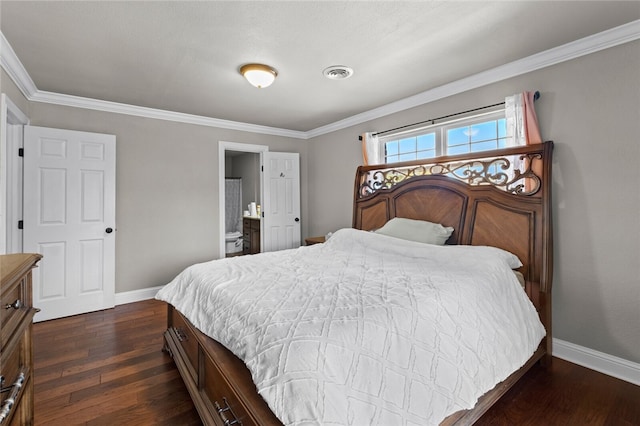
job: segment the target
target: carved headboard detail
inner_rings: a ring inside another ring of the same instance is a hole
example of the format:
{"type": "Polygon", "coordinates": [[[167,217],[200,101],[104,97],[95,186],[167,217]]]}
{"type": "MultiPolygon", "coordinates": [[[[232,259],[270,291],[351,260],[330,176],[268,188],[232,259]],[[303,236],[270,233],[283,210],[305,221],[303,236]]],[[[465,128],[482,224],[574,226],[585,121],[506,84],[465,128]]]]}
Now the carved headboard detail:
{"type": "Polygon", "coordinates": [[[353,228],[371,230],[379,228],[392,218],[397,217],[425,220],[453,227],[454,231],[446,244],[488,245],[505,249],[517,255],[524,265],[520,270],[525,277],[527,292],[538,309],[540,294],[550,292],[552,275],[551,172],[552,141],[546,143],[459,156],[441,157],[437,163],[412,162],[359,167],[356,174],[354,194],[353,228]]]}

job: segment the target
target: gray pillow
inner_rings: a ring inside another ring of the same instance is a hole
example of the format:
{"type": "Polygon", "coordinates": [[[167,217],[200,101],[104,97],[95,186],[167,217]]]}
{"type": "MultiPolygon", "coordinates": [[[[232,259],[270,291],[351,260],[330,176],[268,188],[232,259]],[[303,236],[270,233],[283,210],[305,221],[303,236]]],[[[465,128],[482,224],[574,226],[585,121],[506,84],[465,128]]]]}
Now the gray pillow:
{"type": "Polygon", "coordinates": [[[426,221],[403,218],[393,218],[386,223],[383,227],[376,230],[375,232],[381,234],[407,240],[431,244],[444,245],[454,230],[452,227],[445,227],[439,224],[426,221]]]}

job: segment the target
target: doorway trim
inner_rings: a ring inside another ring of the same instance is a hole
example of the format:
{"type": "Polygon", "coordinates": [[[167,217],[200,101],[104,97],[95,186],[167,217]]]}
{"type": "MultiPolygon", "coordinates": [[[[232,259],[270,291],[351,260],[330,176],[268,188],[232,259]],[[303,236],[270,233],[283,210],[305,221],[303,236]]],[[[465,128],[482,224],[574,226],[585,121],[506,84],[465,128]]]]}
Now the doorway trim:
{"type": "MultiPolygon", "coordinates": [[[[219,162],[219,247],[219,257],[224,259],[225,255],[225,187],[226,167],[225,158],[226,151],[231,151],[251,153],[258,153],[260,156],[260,165],[262,168],[263,162],[263,153],[269,151],[269,147],[265,145],[249,144],[223,141],[219,141],[219,148],[218,152],[219,162]]],[[[260,172],[260,197],[262,200],[264,191],[263,174],[260,172]]],[[[263,244],[264,233],[261,232],[261,248],[263,244]]]]}
{"type": "Polygon", "coordinates": [[[23,126],[30,123],[29,117],[3,92],[0,97],[0,145],[0,250],[0,254],[11,253],[17,253],[22,251],[22,231],[18,229],[18,220],[22,219],[22,163],[17,151],[22,147],[23,126]]]}

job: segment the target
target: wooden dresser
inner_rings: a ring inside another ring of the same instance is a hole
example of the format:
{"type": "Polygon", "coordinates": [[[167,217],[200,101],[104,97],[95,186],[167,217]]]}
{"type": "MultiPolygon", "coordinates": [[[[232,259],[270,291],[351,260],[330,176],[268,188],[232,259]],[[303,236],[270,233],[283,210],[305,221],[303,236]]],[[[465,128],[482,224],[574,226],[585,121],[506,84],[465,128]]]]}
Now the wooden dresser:
{"type": "Polygon", "coordinates": [[[31,271],[42,257],[38,254],[13,254],[0,256],[0,375],[2,379],[2,392],[0,396],[0,424],[16,426],[32,425],[34,416],[33,401],[33,378],[32,320],[38,309],[32,308],[32,286],[31,271]]]}
{"type": "Polygon", "coordinates": [[[253,254],[260,253],[260,218],[244,217],[243,220],[243,254],[253,254]]]}

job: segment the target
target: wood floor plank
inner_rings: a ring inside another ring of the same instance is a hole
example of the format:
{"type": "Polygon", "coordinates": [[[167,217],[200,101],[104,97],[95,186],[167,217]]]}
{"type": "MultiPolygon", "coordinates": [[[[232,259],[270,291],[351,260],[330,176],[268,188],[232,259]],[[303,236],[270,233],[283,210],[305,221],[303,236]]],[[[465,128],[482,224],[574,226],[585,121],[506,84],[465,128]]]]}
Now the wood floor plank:
{"type": "Polygon", "coordinates": [[[37,354],[34,350],[34,362],[39,364],[40,367],[45,367],[51,365],[56,365],[62,362],[69,361],[80,361],[84,359],[88,356],[89,352],[83,349],[70,349],[66,347],[54,345],[49,345],[39,342],[34,338],[34,346],[39,346],[41,345],[46,348],[50,348],[55,347],[55,351],[51,351],[52,353],[50,357],[46,355],[37,354]]]}
{"type": "Polygon", "coordinates": [[[88,387],[94,386],[100,383],[100,376],[96,376],[93,372],[85,372],[78,374],[58,379],[58,380],[38,384],[34,383],[34,398],[36,405],[39,400],[45,400],[63,395],[72,394],[75,390],[84,389],[88,387]]]}
{"type": "Polygon", "coordinates": [[[76,363],[68,363],[68,366],[62,364],[58,366],[61,370],[61,376],[66,376],[75,374],[89,370],[105,369],[114,368],[111,366],[120,365],[138,357],[150,354],[155,354],[158,349],[158,344],[136,349],[113,356],[106,357],[101,354],[87,357],[85,362],[79,365],[76,363]]]}
{"type": "Polygon", "coordinates": [[[147,387],[162,386],[163,382],[179,376],[178,372],[170,364],[167,364],[145,370],[140,370],[134,374],[118,378],[118,379],[103,383],[73,392],[70,398],[70,403],[76,403],[83,400],[94,398],[101,398],[102,396],[125,391],[132,389],[136,391],[143,390],[138,388],[138,386],[147,387]]]}
{"type": "Polygon", "coordinates": [[[47,416],[43,416],[40,420],[51,422],[66,416],[72,416],[74,421],[82,418],[82,422],[90,422],[98,417],[111,416],[113,412],[119,409],[131,410],[136,405],[146,403],[145,392],[156,389],[162,389],[167,392],[166,384],[176,380],[181,380],[176,371],[171,369],[162,372],[147,370],[143,373],[139,373],[135,378],[129,378],[126,384],[119,382],[115,387],[113,382],[107,385],[98,385],[79,392],[74,392],[67,404],[58,405],[57,409],[47,416]]]}
{"type": "MultiPolygon", "coordinates": [[[[163,344],[162,334],[166,325],[166,305],[156,299],[118,306],[112,309],[34,324],[34,353],[35,425],[55,426],[89,425],[93,426],[136,425],[199,426],[201,423],[187,391],[170,356],[161,351],[163,344]]],[[[537,364],[477,422],[476,426],[563,426],[567,425],[620,426],[640,425],[640,387],[555,358],[547,369],[537,364]]]]}
{"type": "Polygon", "coordinates": [[[139,401],[145,402],[128,406],[111,412],[89,422],[86,424],[93,425],[136,424],[139,418],[146,418],[155,417],[154,413],[161,412],[166,414],[161,418],[156,418],[149,424],[171,424],[168,419],[180,416],[180,423],[172,423],[177,425],[192,424],[200,424],[199,418],[192,413],[193,409],[193,405],[188,395],[181,393],[175,396],[169,388],[181,385],[181,378],[178,376],[171,381],[166,382],[167,386],[148,388],[138,393],[137,397],[139,401]]]}
{"type": "Polygon", "coordinates": [[[41,414],[36,420],[36,424],[51,425],[85,424],[93,419],[102,417],[107,415],[113,411],[125,407],[130,407],[139,404],[134,395],[125,392],[114,395],[114,397],[106,400],[100,404],[93,404],[89,407],[85,407],[81,405],[65,406],[60,407],[56,410],[49,411],[45,414],[41,414]]]}

